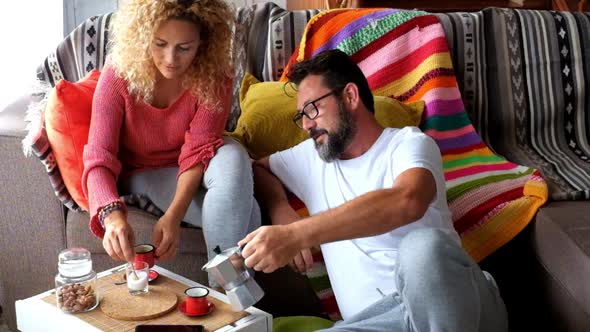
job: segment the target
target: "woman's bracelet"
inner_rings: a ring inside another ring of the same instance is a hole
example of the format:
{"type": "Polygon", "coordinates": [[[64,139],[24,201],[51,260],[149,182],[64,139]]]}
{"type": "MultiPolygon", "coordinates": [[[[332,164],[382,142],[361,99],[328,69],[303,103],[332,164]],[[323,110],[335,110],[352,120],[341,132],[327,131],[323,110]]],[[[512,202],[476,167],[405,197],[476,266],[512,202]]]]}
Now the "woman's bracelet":
{"type": "Polygon", "coordinates": [[[108,204],[101,209],[98,214],[99,221],[103,228],[105,227],[105,226],[104,222],[108,215],[109,215],[113,212],[119,210],[125,210],[125,207],[123,203],[119,201],[115,201],[113,202],[108,204]]]}

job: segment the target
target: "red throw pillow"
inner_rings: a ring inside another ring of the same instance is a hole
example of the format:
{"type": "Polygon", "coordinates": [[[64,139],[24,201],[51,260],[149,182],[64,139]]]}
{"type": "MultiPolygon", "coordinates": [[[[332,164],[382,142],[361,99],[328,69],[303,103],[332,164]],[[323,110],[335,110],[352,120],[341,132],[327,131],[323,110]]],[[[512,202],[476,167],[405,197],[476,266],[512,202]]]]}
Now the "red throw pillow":
{"type": "Polygon", "coordinates": [[[83,171],[83,149],[87,142],[91,118],[92,100],[100,74],[99,70],[93,70],[78,82],[71,82],[64,80],[59,81],[48,97],[45,113],[45,124],[49,141],[65,185],[72,198],[81,208],[88,210],[88,202],[82,190],[81,180],[83,171]]]}

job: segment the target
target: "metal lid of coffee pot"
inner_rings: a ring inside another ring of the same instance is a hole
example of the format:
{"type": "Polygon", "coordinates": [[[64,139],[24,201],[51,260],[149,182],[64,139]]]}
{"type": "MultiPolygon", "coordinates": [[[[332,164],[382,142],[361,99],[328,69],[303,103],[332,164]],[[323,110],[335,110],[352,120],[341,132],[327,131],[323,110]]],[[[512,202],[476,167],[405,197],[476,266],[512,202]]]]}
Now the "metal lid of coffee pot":
{"type": "Polygon", "coordinates": [[[220,285],[225,288],[228,284],[233,283],[239,279],[244,277],[244,272],[248,277],[243,257],[242,258],[240,248],[236,246],[222,251],[217,246],[215,251],[219,253],[202,267],[202,270],[211,273],[220,285]]]}
{"type": "Polygon", "coordinates": [[[214,251],[218,254],[202,267],[202,270],[210,272],[218,283],[226,290],[226,294],[233,309],[239,311],[249,307],[257,302],[264,296],[264,292],[251,276],[245,265],[243,256],[241,254],[241,248],[237,247],[228,248],[222,252],[217,246],[214,251]]]}

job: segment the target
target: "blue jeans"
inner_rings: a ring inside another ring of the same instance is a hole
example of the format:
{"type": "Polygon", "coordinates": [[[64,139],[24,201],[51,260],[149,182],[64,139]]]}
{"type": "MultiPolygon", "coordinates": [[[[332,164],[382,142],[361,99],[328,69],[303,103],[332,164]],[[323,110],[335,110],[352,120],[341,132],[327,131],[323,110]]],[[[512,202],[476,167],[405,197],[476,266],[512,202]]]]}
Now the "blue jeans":
{"type": "Polygon", "coordinates": [[[417,332],[438,331],[461,332],[499,332],[508,331],[508,325],[506,309],[491,275],[484,273],[468,254],[444,232],[434,229],[420,229],[411,232],[403,238],[399,250],[396,280],[399,292],[390,294],[347,320],[338,322],[330,329],[320,330],[326,332],[353,332],[408,331],[417,332]]]}

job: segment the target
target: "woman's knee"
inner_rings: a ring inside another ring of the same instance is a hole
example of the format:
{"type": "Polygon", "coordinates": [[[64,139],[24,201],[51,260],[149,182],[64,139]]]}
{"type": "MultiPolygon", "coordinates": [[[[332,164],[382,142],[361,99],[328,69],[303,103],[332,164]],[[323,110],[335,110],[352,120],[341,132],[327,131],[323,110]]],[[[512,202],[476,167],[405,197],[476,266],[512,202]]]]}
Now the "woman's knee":
{"type": "Polygon", "coordinates": [[[251,169],[251,160],[247,152],[243,146],[235,140],[231,138],[224,137],[224,145],[218,149],[216,154],[213,158],[211,162],[217,164],[223,163],[225,164],[242,166],[243,168],[247,168],[251,169]]]}
{"type": "Polygon", "coordinates": [[[204,181],[208,188],[222,182],[226,185],[249,186],[253,186],[252,163],[246,151],[241,144],[230,138],[224,138],[225,144],[217,150],[216,154],[212,159],[204,175],[204,181]]]}

